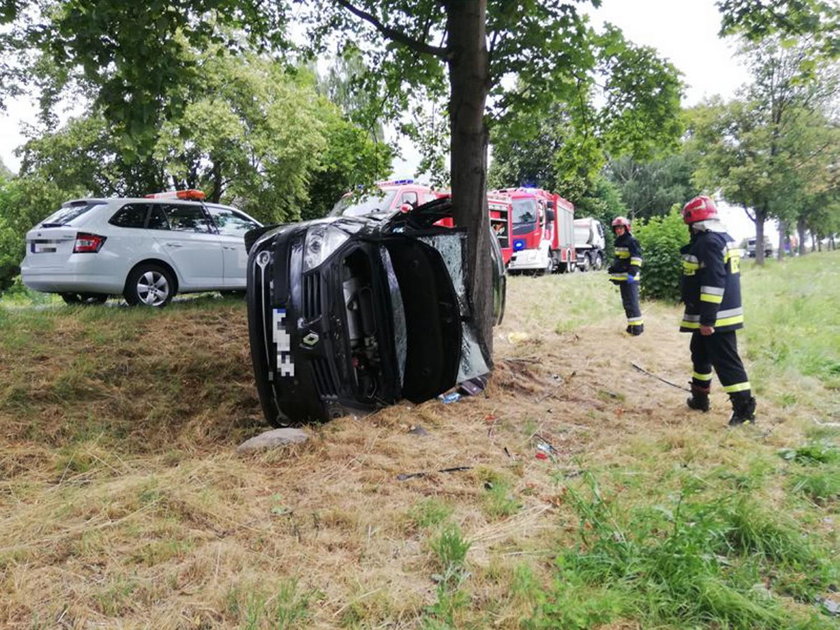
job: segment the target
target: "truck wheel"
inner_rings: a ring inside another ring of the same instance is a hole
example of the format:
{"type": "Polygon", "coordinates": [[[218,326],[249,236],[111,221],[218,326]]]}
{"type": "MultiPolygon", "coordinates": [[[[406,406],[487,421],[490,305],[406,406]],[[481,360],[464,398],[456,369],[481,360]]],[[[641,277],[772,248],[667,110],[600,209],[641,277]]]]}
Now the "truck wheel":
{"type": "Polygon", "coordinates": [[[603,258],[601,253],[597,253],[594,257],[592,264],[592,268],[595,270],[601,270],[603,267],[603,258]]]}
{"type": "Polygon", "coordinates": [[[588,254],[583,256],[582,261],[579,269],[583,272],[589,272],[592,266],[592,260],[588,254]]]}

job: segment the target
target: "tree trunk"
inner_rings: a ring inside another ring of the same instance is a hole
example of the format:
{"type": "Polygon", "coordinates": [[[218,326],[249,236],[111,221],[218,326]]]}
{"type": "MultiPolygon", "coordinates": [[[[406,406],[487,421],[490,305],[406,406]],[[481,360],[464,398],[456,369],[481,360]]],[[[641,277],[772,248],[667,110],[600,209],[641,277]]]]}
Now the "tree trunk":
{"type": "Polygon", "coordinates": [[[755,254],[756,264],[760,266],[764,264],[764,226],[767,215],[767,210],[765,206],[761,208],[756,208],[755,213],[756,238],[755,247],[755,254]]]}
{"type": "Polygon", "coordinates": [[[477,321],[488,348],[492,351],[493,298],[490,250],[489,216],[486,205],[486,182],[488,133],[484,118],[485,106],[490,83],[486,34],[486,0],[450,0],[447,4],[447,27],[451,52],[448,62],[450,93],[449,111],[451,135],[451,178],[453,210],[456,226],[466,226],[468,233],[469,259],[468,265],[473,284],[470,290],[477,321]]]}
{"type": "Polygon", "coordinates": [[[783,260],[785,251],[785,244],[789,239],[787,222],[779,220],[778,225],[778,234],[779,236],[777,246],[777,258],[780,262],[783,260]]]}
{"type": "Polygon", "coordinates": [[[208,201],[219,204],[223,190],[222,176],[221,159],[213,159],[213,164],[211,174],[211,178],[213,187],[212,190],[208,196],[208,201]]]}
{"type": "Polygon", "coordinates": [[[800,218],[797,222],[798,246],[798,251],[799,255],[804,255],[808,252],[805,244],[806,236],[806,223],[804,218],[800,218]]]}

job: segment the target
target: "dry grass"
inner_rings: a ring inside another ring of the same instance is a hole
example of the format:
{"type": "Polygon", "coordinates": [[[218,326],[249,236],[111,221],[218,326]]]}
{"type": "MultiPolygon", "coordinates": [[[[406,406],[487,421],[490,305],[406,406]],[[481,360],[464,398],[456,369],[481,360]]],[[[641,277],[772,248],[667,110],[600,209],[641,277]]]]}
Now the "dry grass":
{"type": "MultiPolygon", "coordinates": [[[[4,325],[15,327],[15,339],[0,348],[0,627],[117,628],[414,627],[437,597],[434,576],[440,569],[430,543],[444,522],[457,523],[471,544],[467,558],[470,599],[455,617],[466,625],[515,628],[531,604],[509,590],[516,568],[527,564],[539,579],[547,579],[558,547],[576,538],[577,518],[564,501],[563,479],[574,479],[585,465],[626,472],[628,485],[660,483],[675,466],[746,468],[745,454],[757,444],[783,447],[799,437],[803,426],[768,400],[761,400],[761,425],[752,431],[725,431],[725,395],[714,393],[712,414],[689,414],[684,405],[685,393],[635,371],[632,361],[681,385],[688,379],[687,338],[676,332],[677,309],[648,305],[645,336],[626,337],[618,295],[596,284],[602,276],[511,278],[506,320],[495,336],[497,368],[486,394],[451,404],[398,405],[363,419],[346,418],[311,428],[310,442],[288,450],[241,457],[233,451],[241,441],[264,430],[252,382],[243,304],[213,301],[141,317],[124,309],[68,310],[37,316],[8,317],[4,325]],[[572,308],[571,289],[591,291],[591,321],[564,333],[563,313],[572,308]],[[488,488],[508,488],[514,507],[494,505],[488,488]],[[539,441],[550,443],[557,455],[545,461],[534,457],[539,441]],[[439,522],[421,515],[443,506],[439,522]],[[472,469],[448,474],[434,471],[463,465],[472,469]],[[429,431],[422,437],[408,432],[417,424],[429,431]],[[400,482],[398,474],[428,472],[400,482]]],[[[639,628],[629,621],[608,628],[639,628]]]]}

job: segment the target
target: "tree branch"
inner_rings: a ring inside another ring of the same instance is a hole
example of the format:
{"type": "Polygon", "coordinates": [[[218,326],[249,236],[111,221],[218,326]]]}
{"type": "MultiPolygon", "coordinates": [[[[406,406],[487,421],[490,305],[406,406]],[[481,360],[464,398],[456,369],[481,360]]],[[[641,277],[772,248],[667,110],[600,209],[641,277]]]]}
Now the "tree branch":
{"type": "Polygon", "coordinates": [[[448,59],[450,51],[447,47],[438,47],[430,45],[412,38],[400,31],[384,24],[373,15],[353,5],[347,0],[336,0],[337,4],[344,8],[359,18],[370,24],[387,38],[393,41],[401,44],[417,52],[434,56],[444,60],[448,59]]]}
{"type": "Polygon", "coordinates": [[[747,204],[743,203],[742,206],[746,214],[750,220],[754,223],[756,223],[757,219],[754,215],[755,214],[751,214],[748,208],[747,204]]]}

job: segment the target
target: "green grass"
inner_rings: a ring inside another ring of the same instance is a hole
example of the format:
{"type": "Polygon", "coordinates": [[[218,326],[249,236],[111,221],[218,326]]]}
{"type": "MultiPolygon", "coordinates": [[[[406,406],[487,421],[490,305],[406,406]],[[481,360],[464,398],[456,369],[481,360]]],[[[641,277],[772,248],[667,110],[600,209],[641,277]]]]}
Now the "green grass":
{"type": "Polygon", "coordinates": [[[840,391],[840,317],[838,313],[838,300],[840,296],[838,265],[840,261],[840,252],[825,252],[794,259],[786,259],[782,264],[771,260],[764,268],[745,265],[742,282],[746,323],[743,335],[746,346],[745,358],[756,365],[756,373],[763,382],[773,384],[763,386],[766,393],[775,396],[791,396],[789,382],[797,384],[814,380],[829,390],[840,391]]]}
{"type": "Polygon", "coordinates": [[[784,597],[809,603],[838,577],[837,568],[828,564],[826,551],[811,547],[794,521],[764,509],[746,495],[705,493],[694,478],[669,503],[662,505],[625,504],[618,496],[608,496],[591,474],[584,483],[568,491],[581,522],[579,545],[559,555],[557,576],[552,588],[540,597],[529,622],[532,627],[586,628],[624,618],[634,618],[645,627],[704,627],[708,624],[734,629],[777,628],[832,628],[832,623],[815,612],[793,611],[783,604],[784,597]]]}

